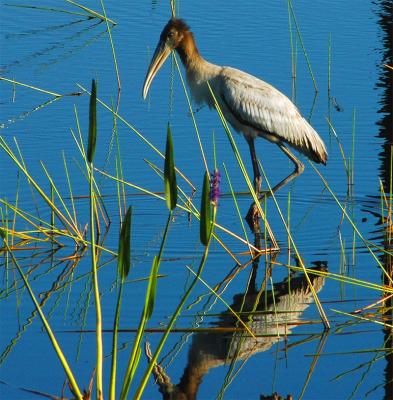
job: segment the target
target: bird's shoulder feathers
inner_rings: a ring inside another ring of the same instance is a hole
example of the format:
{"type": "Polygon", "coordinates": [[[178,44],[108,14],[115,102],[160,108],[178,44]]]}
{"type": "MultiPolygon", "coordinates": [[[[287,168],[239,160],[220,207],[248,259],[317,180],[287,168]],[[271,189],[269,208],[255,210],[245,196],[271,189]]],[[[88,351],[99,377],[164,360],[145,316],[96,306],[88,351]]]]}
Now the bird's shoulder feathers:
{"type": "Polygon", "coordinates": [[[222,77],[219,90],[220,97],[231,114],[243,125],[258,131],[260,136],[273,138],[277,141],[286,142],[317,162],[325,162],[327,155],[323,141],[318,134],[302,116],[297,108],[288,97],[268,83],[240,70],[228,67],[224,67],[221,72],[222,77]]]}

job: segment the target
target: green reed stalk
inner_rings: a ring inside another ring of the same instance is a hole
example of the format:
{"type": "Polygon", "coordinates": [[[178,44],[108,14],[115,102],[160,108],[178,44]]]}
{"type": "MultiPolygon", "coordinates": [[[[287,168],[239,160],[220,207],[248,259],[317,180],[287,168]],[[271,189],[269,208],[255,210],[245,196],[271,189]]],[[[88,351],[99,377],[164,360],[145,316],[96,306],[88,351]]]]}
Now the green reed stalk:
{"type": "Polygon", "coordinates": [[[112,347],[112,358],[109,391],[109,400],[116,400],[116,381],[117,359],[118,327],[119,329],[120,313],[123,289],[125,281],[129,273],[131,264],[130,257],[131,224],[132,208],[129,207],[124,220],[120,233],[118,253],[118,275],[120,278],[116,308],[113,326],[112,347]]]}
{"type": "Polygon", "coordinates": [[[293,19],[300,42],[306,61],[314,87],[316,93],[318,90],[315,78],[312,69],[311,65],[310,60],[307,53],[302,37],[293,8],[291,0],[288,1],[288,2],[293,19]]]}
{"type": "MultiPolygon", "coordinates": [[[[56,204],[54,202],[55,198],[54,195],[55,193],[60,202],[66,214],[68,219],[72,224],[76,231],[78,228],[76,219],[73,219],[73,217],[61,195],[54,182],[43,162],[42,161],[40,162],[42,169],[43,167],[44,172],[48,179],[51,186],[51,200],[52,204],[56,204]]],[[[53,216],[53,223],[55,214],[53,209],[52,208],[51,213],[53,216]]]]}
{"type": "MultiPolygon", "coordinates": [[[[290,232],[291,228],[291,193],[289,190],[288,194],[287,209],[287,223],[288,229],[290,232]]],[[[287,238],[288,256],[288,264],[290,263],[291,253],[291,241],[289,236],[289,234],[287,238]]],[[[290,279],[289,281],[289,289],[290,287],[290,279]]]]}
{"type": "MultiPolygon", "coordinates": [[[[249,242],[249,237],[248,239],[247,231],[245,225],[243,221],[244,218],[242,216],[240,212],[240,210],[232,184],[229,174],[226,167],[225,163],[223,163],[223,167],[226,175],[230,190],[235,206],[239,219],[246,241],[249,242]]],[[[252,253],[252,249],[249,245],[249,249],[250,253],[252,253]]]]}
{"type": "MultiPolygon", "coordinates": [[[[332,113],[331,112],[332,105],[331,92],[331,47],[332,49],[331,33],[329,33],[328,48],[328,55],[327,76],[327,97],[328,105],[327,103],[328,109],[328,118],[331,122],[332,113]]],[[[329,139],[331,138],[331,134],[332,132],[331,127],[329,124],[329,139]]]]}
{"type": "MultiPolygon", "coordinates": [[[[354,194],[354,190],[355,180],[354,181],[355,173],[355,145],[356,123],[356,108],[353,108],[352,123],[352,145],[351,166],[351,196],[355,195],[354,194]]],[[[353,230],[352,235],[352,264],[354,267],[356,260],[356,234],[355,230],[353,230]]],[[[354,215],[354,211],[353,209],[353,213],[354,215]]]]}
{"type": "Polygon", "coordinates": [[[96,197],[94,189],[94,167],[93,162],[96,148],[97,132],[97,121],[96,108],[97,90],[95,81],[93,78],[89,108],[89,130],[88,141],[87,160],[89,164],[89,178],[90,216],[90,232],[92,259],[92,277],[95,301],[96,321],[96,394],[97,400],[103,399],[103,381],[102,377],[103,361],[102,325],[102,317],[100,297],[98,281],[97,264],[97,252],[95,240],[95,231],[96,201],[96,197]]]}
{"type": "Polygon", "coordinates": [[[301,391],[299,395],[298,400],[302,400],[306,392],[306,388],[307,388],[311,380],[312,374],[314,373],[317,362],[321,355],[328,337],[329,333],[328,331],[324,331],[321,336],[318,345],[317,349],[314,355],[313,354],[313,359],[308,371],[305,382],[304,383],[301,391]]]}
{"type": "Polygon", "coordinates": [[[389,216],[391,219],[392,213],[392,209],[393,195],[392,197],[393,191],[393,145],[391,145],[390,148],[390,166],[389,185],[389,207],[388,205],[389,211],[389,216]]]}
{"type": "Polygon", "coordinates": [[[214,224],[216,217],[216,208],[215,204],[212,211],[212,204],[210,201],[210,190],[209,175],[205,173],[202,193],[201,206],[200,235],[201,243],[205,246],[203,255],[199,265],[199,268],[193,281],[182,298],[171,318],[154,354],[151,359],[147,368],[143,376],[133,400],[139,400],[142,395],[152,371],[157,362],[159,356],[174,325],[183,307],[198,281],[203,271],[207,258],[211,241],[213,236],[214,224]],[[210,220],[208,222],[205,218],[210,220]]]}
{"type": "MultiPolygon", "coordinates": [[[[81,171],[87,182],[89,182],[89,174],[90,166],[88,161],[85,147],[83,141],[83,137],[82,132],[80,127],[78,113],[76,108],[74,105],[74,111],[78,134],[78,138],[72,129],[70,129],[71,134],[84,162],[85,162],[85,166],[86,172],[79,166],[81,171]]],[[[97,183],[94,179],[94,188],[97,196],[102,202],[102,197],[97,183]]],[[[99,203],[98,204],[101,210],[102,205],[105,209],[100,211],[107,213],[104,205],[99,203]]],[[[98,170],[95,167],[94,170],[98,170]]],[[[91,92],[88,93],[91,95],[91,92]]]]}
{"type": "Polygon", "coordinates": [[[350,165],[347,161],[343,147],[336,131],[330,120],[327,119],[327,122],[337,142],[343,161],[345,172],[347,176],[347,184],[349,187],[351,179],[350,170],[350,165]]]}
{"type": "Polygon", "coordinates": [[[327,84],[327,88],[328,100],[330,104],[331,92],[331,58],[332,40],[331,33],[329,33],[328,46],[328,71],[327,84]]]}
{"type": "Polygon", "coordinates": [[[351,164],[351,180],[352,190],[353,192],[354,179],[354,175],[355,155],[355,144],[356,124],[356,108],[353,109],[352,122],[352,145],[351,164]]]}
{"type": "Polygon", "coordinates": [[[71,203],[73,215],[73,220],[76,221],[77,221],[77,217],[74,199],[71,181],[69,173],[66,159],[64,151],[62,152],[64,168],[66,175],[67,182],[68,186],[71,203]]]}
{"type": "MultiPolygon", "coordinates": [[[[55,223],[55,215],[52,209],[51,211],[50,218],[50,223],[53,229],[54,229],[55,223]]],[[[54,187],[52,183],[50,187],[51,202],[54,204],[54,187]]]]}
{"type": "Polygon", "coordinates": [[[3,77],[0,77],[0,81],[3,81],[11,83],[14,85],[22,86],[40,92],[48,94],[55,97],[62,97],[62,95],[58,93],[50,91],[36,87],[31,85],[16,81],[15,80],[3,77]]]}
{"type": "Polygon", "coordinates": [[[93,183],[94,178],[93,175],[93,163],[91,163],[90,176],[89,196],[90,198],[90,235],[92,258],[92,280],[94,292],[96,319],[96,348],[97,352],[96,359],[96,383],[97,399],[103,399],[103,383],[102,377],[103,355],[102,332],[102,317],[101,306],[98,282],[97,263],[97,250],[95,240],[95,229],[96,201],[93,183]]]}
{"type": "MultiPolygon", "coordinates": [[[[20,175],[18,171],[17,175],[16,186],[15,200],[14,202],[15,208],[18,208],[19,204],[20,183],[20,175]]],[[[15,233],[16,229],[17,217],[17,213],[15,212],[13,213],[12,222],[12,229],[15,233]]],[[[12,236],[11,241],[11,246],[15,245],[14,244],[14,236],[12,236]]],[[[8,220],[7,223],[8,225],[8,220]]]]}
{"type": "Polygon", "coordinates": [[[349,313],[334,309],[332,309],[330,310],[338,314],[343,315],[356,319],[369,322],[372,322],[376,324],[381,325],[385,328],[388,328],[393,329],[393,325],[392,324],[388,324],[386,321],[382,321],[374,320],[374,319],[361,316],[351,313],[349,313]]]}
{"type": "Polygon", "coordinates": [[[290,0],[288,0],[288,23],[290,39],[291,57],[292,79],[292,94],[291,98],[294,103],[296,102],[296,77],[297,55],[297,46],[293,36],[293,30],[291,21],[290,0]]]}
{"type": "MultiPolygon", "coordinates": [[[[307,273],[311,275],[315,275],[323,277],[329,279],[348,284],[354,285],[376,291],[389,294],[393,294],[393,289],[383,285],[376,284],[371,282],[365,281],[359,279],[341,275],[330,272],[320,271],[314,269],[306,268],[307,273]]],[[[290,265],[285,264],[274,261],[274,265],[281,265],[294,271],[298,271],[302,272],[303,270],[301,267],[290,265]]]]}
{"type": "Polygon", "coordinates": [[[175,18],[176,15],[175,10],[175,0],[170,0],[171,14],[173,19],[174,18],[175,18]]]}
{"type": "Polygon", "coordinates": [[[81,9],[91,15],[91,17],[99,19],[103,21],[107,21],[113,25],[117,25],[118,24],[114,21],[110,19],[109,19],[95,11],[76,2],[72,0],[64,0],[67,2],[81,9]]]}
{"type": "Polygon", "coordinates": [[[116,76],[118,84],[118,89],[120,92],[121,88],[121,84],[119,71],[117,61],[116,53],[113,41],[111,32],[111,28],[109,26],[109,22],[110,22],[107,17],[105,8],[103,0],[100,0],[101,6],[103,13],[104,18],[107,26],[107,29],[111,46],[112,53],[115,69],[116,76]]]}
{"type": "MultiPolygon", "coordinates": [[[[340,248],[340,256],[339,271],[341,275],[346,275],[347,270],[346,263],[346,248],[345,241],[342,236],[341,229],[339,229],[338,236],[339,236],[340,248]]],[[[344,287],[341,283],[340,288],[341,297],[344,298],[345,294],[344,293],[344,287]]]]}
{"type": "MultiPolygon", "coordinates": [[[[117,126],[117,118],[113,115],[113,129],[115,137],[116,147],[116,156],[115,160],[116,172],[116,176],[121,179],[124,177],[123,166],[121,155],[119,137],[117,126]]],[[[122,209],[126,210],[126,200],[125,185],[117,181],[116,184],[119,209],[119,213],[120,221],[122,220],[122,216],[123,214],[122,209]]]]}
{"type": "Polygon", "coordinates": [[[181,73],[180,67],[175,53],[173,52],[172,52],[180,79],[182,84],[183,90],[185,94],[189,109],[193,123],[197,138],[199,146],[205,169],[208,174],[209,170],[207,162],[201,139],[196,121],[189,96],[187,91],[183,77],[181,73]]]}
{"type": "MultiPolygon", "coordinates": [[[[8,211],[8,207],[5,205],[4,210],[3,212],[3,207],[0,207],[0,234],[3,239],[3,243],[8,243],[9,227],[8,211]]],[[[5,252],[4,257],[5,279],[6,289],[8,293],[9,281],[9,256],[8,252],[5,252]]],[[[15,221],[16,214],[15,212],[14,215],[14,219],[15,221]]],[[[13,243],[11,243],[11,248],[13,245],[13,243]]],[[[12,235],[12,241],[14,240],[12,235]]]]}
{"type": "MultiPolygon", "coordinates": [[[[111,47],[112,52],[112,56],[114,64],[118,88],[117,92],[117,96],[116,107],[115,111],[118,112],[120,106],[121,84],[120,76],[115,48],[112,36],[111,28],[109,25],[103,0],[100,0],[103,13],[104,17],[106,18],[105,23],[106,21],[107,30],[111,47]]],[[[111,146],[114,135],[116,137],[116,141],[118,142],[117,119],[113,114],[113,125],[112,132],[107,159],[104,161],[108,163],[111,150],[111,146]]],[[[120,152],[118,152],[119,158],[119,164],[121,176],[122,178],[122,170],[121,165],[120,152]]],[[[122,207],[119,200],[119,210],[120,220],[122,217],[122,207]]],[[[126,208],[125,201],[124,202],[124,213],[126,208]]]]}
{"type": "Polygon", "coordinates": [[[153,260],[150,274],[148,287],[146,292],[145,303],[138,328],[133,348],[130,357],[124,378],[120,396],[121,400],[127,398],[130,387],[135,371],[140,359],[141,351],[141,344],[146,326],[153,313],[156,295],[156,290],[159,267],[161,262],[162,256],[169,230],[170,223],[172,219],[173,212],[177,205],[177,198],[178,196],[175,169],[173,144],[171,130],[168,123],[167,130],[167,136],[165,156],[164,175],[164,180],[165,198],[169,213],[159,252],[157,256],[155,256],[153,260]]]}
{"type": "Polygon", "coordinates": [[[172,212],[169,212],[168,218],[163,237],[160,248],[159,255],[154,257],[149,278],[148,288],[146,289],[145,303],[136,334],[134,344],[123,381],[120,397],[122,399],[126,399],[137,367],[141,356],[141,344],[148,320],[149,320],[153,312],[155,300],[157,278],[158,276],[158,271],[161,260],[163,249],[165,245],[169,229],[169,227],[172,217],[172,212]]]}

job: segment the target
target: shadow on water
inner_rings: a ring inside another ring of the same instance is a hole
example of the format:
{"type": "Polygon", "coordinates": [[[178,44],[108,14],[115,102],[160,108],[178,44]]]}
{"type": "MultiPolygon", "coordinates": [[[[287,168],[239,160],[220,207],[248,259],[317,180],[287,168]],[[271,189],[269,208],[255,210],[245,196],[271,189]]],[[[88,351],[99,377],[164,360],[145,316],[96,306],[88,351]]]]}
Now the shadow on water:
{"type": "Polygon", "coordinates": [[[25,67],[32,64],[39,68],[44,68],[62,62],[67,58],[71,57],[80,52],[103,36],[106,32],[106,26],[100,21],[91,21],[87,18],[59,25],[53,25],[35,30],[31,30],[13,35],[7,35],[4,40],[15,42],[16,47],[19,39],[25,40],[26,36],[33,37],[43,34],[48,35],[55,31],[62,31],[56,34],[64,34],[71,29],[72,33],[64,36],[59,40],[57,40],[51,44],[31,52],[20,59],[16,59],[6,64],[0,66],[0,73],[5,74],[13,71],[18,67],[25,67]],[[93,36],[86,37],[100,25],[105,28],[103,31],[95,32],[93,36]],[[75,26],[81,27],[75,30],[75,26]],[[85,26],[86,22],[90,25],[85,26]],[[40,62],[35,63],[36,59],[40,62]]]}
{"type": "MultiPolygon", "coordinates": [[[[378,20],[381,30],[381,42],[383,46],[381,50],[381,61],[377,68],[380,72],[379,79],[375,86],[380,90],[380,107],[378,111],[381,119],[376,123],[379,128],[377,136],[383,140],[379,157],[381,164],[379,168],[382,187],[375,196],[370,196],[370,201],[364,210],[377,219],[376,223],[378,227],[377,238],[386,252],[380,255],[381,262],[388,274],[382,273],[381,278],[382,284],[388,288],[392,288],[393,266],[393,261],[391,253],[393,249],[393,240],[392,199],[391,195],[393,184],[392,180],[393,140],[393,70],[388,68],[393,66],[393,3],[389,0],[382,0],[374,2],[378,7],[377,12],[378,20]],[[382,195],[385,210],[380,209],[382,195]]],[[[383,324],[383,341],[382,348],[385,348],[385,357],[386,361],[384,383],[375,386],[374,390],[380,386],[384,386],[384,399],[389,400],[393,398],[393,332],[392,328],[393,320],[393,296],[388,293],[382,293],[382,309],[381,314],[383,324]]]]}
{"type": "MultiPolygon", "coordinates": [[[[75,276],[74,274],[80,261],[82,260],[86,252],[86,248],[77,250],[77,251],[67,255],[63,254],[58,255],[61,251],[61,247],[52,247],[49,249],[40,249],[29,251],[27,256],[18,258],[24,263],[24,267],[28,270],[27,276],[30,276],[31,281],[38,282],[49,276],[52,283],[49,289],[39,293],[39,304],[42,309],[50,300],[54,305],[48,310],[48,315],[51,316],[58,311],[58,305],[63,297],[68,297],[67,291],[79,280],[86,278],[89,274],[87,273],[75,276]]],[[[0,355],[0,367],[6,360],[10,353],[32,324],[35,319],[39,317],[36,308],[23,321],[19,321],[19,328],[15,334],[5,346],[0,355]]],[[[5,300],[12,296],[19,296],[19,293],[24,287],[22,279],[17,279],[0,291],[0,300],[5,300]]],[[[81,315],[86,314],[87,308],[80,303],[79,310],[74,313],[81,315]]],[[[83,324],[83,318],[81,317],[77,324],[83,324]]],[[[74,310],[78,310],[78,305],[76,305],[74,310]]],[[[67,308],[63,315],[67,314],[67,308]]],[[[5,264],[4,268],[8,268],[5,264]]],[[[90,282],[88,278],[87,282],[90,282]]]]}
{"type": "MultiPolygon", "coordinates": [[[[303,313],[313,302],[313,296],[305,275],[293,273],[288,277],[274,284],[274,289],[268,291],[267,282],[270,278],[275,256],[270,261],[266,261],[265,276],[260,290],[257,289],[256,278],[260,257],[254,260],[247,290],[234,296],[230,309],[236,312],[247,325],[256,337],[251,337],[240,324],[229,309],[219,314],[218,318],[206,332],[194,334],[188,353],[188,360],[179,383],[174,385],[162,365],[156,365],[153,372],[157,386],[164,399],[189,400],[196,399],[203,377],[213,368],[226,365],[230,367],[216,398],[223,398],[226,389],[247,361],[256,354],[267,351],[276,344],[287,339],[293,329],[300,325],[307,325],[315,322],[302,320],[303,313]]],[[[309,375],[304,386],[304,391],[317,359],[323,348],[324,339],[327,337],[323,334],[317,335],[320,339],[315,358],[311,365],[309,375]]],[[[310,278],[315,291],[318,292],[323,288],[325,277],[310,274],[310,278]]],[[[261,395],[261,399],[281,399],[278,393],[269,396],[261,395]]],[[[311,269],[317,271],[326,271],[326,267],[322,265],[311,269]]],[[[146,351],[149,358],[149,344],[146,351]]],[[[291,346],[302,344],[294,342],[291,346]]],[[[292,399],[291,394],[286,399],[292,399]]]]}
{"type": "MultiPolygon", "coordinates": [[[[380,178],[382,182],[384,191],[387,195],[391,194],[392,185],[393,133],[393,70],[386,67],[386,65],[393,66],[393,3],[389,0],[382,0],[376,3],[379,4],[378,16],[382,34],[381,41],[384,46],[382,53],[382,64],[386,64],[380,67],[380,75],[377,87],[381,89],[381,94],[379,114],[382,116],[378,123],[379,129],[378,137],[383,138],[382,150],[379,155],[381,161],[380,172],[380,178]]],[[[387,298],[384,304],[384,312],[383,316],[385,324],[383,329],[384,337],[384,347],[391,350],[386,353],[385,381],[384,386],[385,391],[384,395],[384,399],[388,400],[393,398],[393,355],[392,351],[393,347],[393,331],[391,327],[393,322],[393,305],[392,296],[386,296],[387,298]]],[[[383,214],[378,222],[382,227],[382,244],[384,249],[390,252],[393,250],[392,235],[393,231],[392,218],[392,199],[388,198],[389,206],[387,218],[383,214]]],[[[393,277],[393,262],[391,254],[386,253],[381,256],[381,260],[390,277],[393,277]]],[[[388,287],[392,287],[392,283],[385,274],[382,274],[382,283],[388,287]]]]}

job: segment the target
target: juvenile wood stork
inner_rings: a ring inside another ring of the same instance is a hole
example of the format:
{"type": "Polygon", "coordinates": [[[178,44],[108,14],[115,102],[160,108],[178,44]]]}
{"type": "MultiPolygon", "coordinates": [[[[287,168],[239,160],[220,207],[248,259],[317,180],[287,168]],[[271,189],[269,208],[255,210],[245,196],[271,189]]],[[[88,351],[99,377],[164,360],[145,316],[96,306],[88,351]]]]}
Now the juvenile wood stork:
{"type": "Polygon", "coordinates": [[[324,143],[318,134],[302,116],[296,106],[282,93],[269,84],[243,71],[229,67],[215,65],[205,60],[198,51],[193,34],[184,20],[171,18],[162,31],[159,40],[147,72],[143,88],[143,98],[145,99],[154,78],[172,50],[177,51],[186,70],[187,81],[190,87],[191,94],[196,103],[206,103],[210,108],[214,107],[214,102],[208,87],[208,81],[227,121],[233,126],[235,130],[243,134],[249,145],[253,169],[255,190],[259,193],[261,182],[261,177],[255,150],[254,142],[256,137],[262,137],[276,144],[289,158],[295,165],[294,171],[274,187],[273,191],[277,190],[304,171],[304,166],[290,151],[285,145],[291,146],[315,162],[326,164],[327,158],[327,152],[324,143]]]}

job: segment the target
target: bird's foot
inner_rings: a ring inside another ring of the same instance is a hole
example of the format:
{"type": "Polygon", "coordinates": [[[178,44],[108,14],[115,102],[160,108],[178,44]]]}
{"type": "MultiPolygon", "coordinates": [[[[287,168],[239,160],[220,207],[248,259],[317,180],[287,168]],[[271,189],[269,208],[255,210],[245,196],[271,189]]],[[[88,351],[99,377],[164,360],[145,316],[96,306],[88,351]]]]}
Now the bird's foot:
{"type": "Polygon", "coordinates": [[[250,228],[253,233],[259,233],[260,231],[260,225],[259,221],[260,217],[258,209],[256,203],[253,203],[250,207],[245,218],[250,228]]]}
{"type": "Polygon", "coordinates": [[[263,190],[259,192],[258,197],[259,202],[261,202],[270,197],[272,193],[270,190],[263,190]]]}

